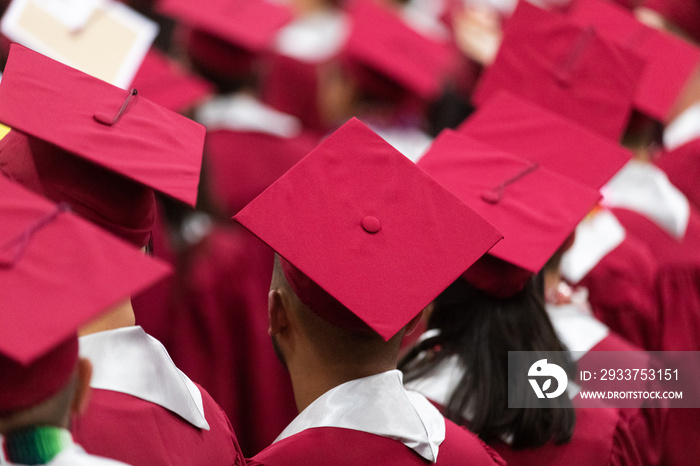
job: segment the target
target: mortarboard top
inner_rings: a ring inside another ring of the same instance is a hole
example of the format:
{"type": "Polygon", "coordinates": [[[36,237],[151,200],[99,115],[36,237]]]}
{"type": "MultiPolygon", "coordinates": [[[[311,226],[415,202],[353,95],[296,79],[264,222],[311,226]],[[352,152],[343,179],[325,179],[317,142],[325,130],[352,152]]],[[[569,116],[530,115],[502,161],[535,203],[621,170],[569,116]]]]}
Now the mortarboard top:
{"type": "Polygon", "coordinates": [[[504,37],[494,63],[484,71],[473,97],[477,107],[499,90],[508,90],[578,122],[594,131],[617,141],[624,132],[631,114],[636,86],[643,69],[644,61],[635,54],[603,40],[593,28],[580,26],[559,12],[544,10],[522,0],[504,28],[504,37]]]}
{"type": "Polygon", "coordinates": [[[676,99],[700,64],[700,49],[685,41],[666,32],[655,29],[641,23],[628,11],[611,2],[598,0],[577,0],[572,7],[570,15],[573,20],[587,26],[592,25],[601,36],[614,43],[632,50],[646,60],[646,66],[638,84],[635,100],[636,108],[661,122],[667,122],[676,99]]]}
{"type": "Polygon", "coordinates": [[[426,100],[438,97],[452,62],[452,53],[447,43],[442,43],[420,34],[409,26],[396,14],[377,4],[372,0],[353,0],[347,10],[352,24],[349,36],[342,53],[350,62],[356,62],[389,78],[419,97],[426,100]]]}
{"type": "Polygon", "coordinates": [[[213,85],[196,75],[189,73],[176,62],[155,48],[151,48],[145,57],[130,87],[137,88],[140,94],[155,103],[175,112],[181,112],[191,108],[198,104],[214,92],[213,85]]]}
{"type": "Polygon", "coordinates": [[[196,202],[205,132],[205,128],[199,124],[149,101],[132,91],[125,91],[13,43],[0,86],[0,121],[33,137],[57,146],[66,151],[193,206],[196,202]]]}
{"type": "Polygon", "coordinates": [[[195,29],[204,31],[241,48],[253,52],[261,52],[269,49],[272,45],[279,29],[292,20],[293,16],[291,9],[278,2],[263,0],[206,0],[202,2],[187,0],[160,0],[157,9],[163,14],[178,19],[183,23],[195,29]]]}
{"type": "Polygon", "coordinates": [[[452,282],[502,237],[495,229],[358,120],[353,118],[330,136],[233,218],[279,253],[288,281],[303,303],[326,320],[351,329],[342,313],[355,316],[386,340],[390,339],[452,282]],[[324,305],[331,301],[338,301],[340,306],[324,305]]]}
{"type": "Polygon", "coordinates": [[[60,387],[47,378],[73,369],[77,355],[77,341],[73,350],[66,349],[66,341],[76,334],[78,328],[127,297],[144,289],[169,273],[171,268],[163,262],[147,257],[139,250],[103,231],[66,210],[65,204],[56,205],[0,176],[0,283],[0,412],[29,405],[60,387]],[[7,383],[19,370],[22,376],[7,383]],[[26,385],[30,379],[38,384],[34,386],[26,385]],[[43,358],[56,350],[55,357],[43,358]]]}
{"type": "Polygon", "coordinates": [[[23,45],[114,85],[124,88],[131,82],[142,60],[158,34],[159,27],[157,23],[121,2],[115,1],[93,0],[13,0],[2,4],[10,4],[2,18],[0,28],[3,34],[12,41],[23,45]]]}
{"type": "Polygon", "coordinates": [[[472,269],[465,278],[476,286],[499,296],[506,296],[520,290],[532,274],[538,273],[574,230],[579,221],[585,216],[601,197],[597,190],[544,167],[536,162],[515,156],[449,130],[444,130],[417,164],[424,170],[503,233],[504,239],[489,251],[488,255],[514,265],[515,269],[505,267],[494,269],[493,262],[476,262],[477,273],[472,269]],[[494,272],[500,273],[492,280],[494,272]]]}
{"type": "Polygon", "coordinates": [[[631,152],[613,141],[597,134],[584,127],[553,112],[542,108],[533,103],[506,92],[501,92],[485,102],[457,129],[457,133],[475,139],[499,149],[537,162],[544,166],[597,189],[603,186],[632,156],[631,152]]]}

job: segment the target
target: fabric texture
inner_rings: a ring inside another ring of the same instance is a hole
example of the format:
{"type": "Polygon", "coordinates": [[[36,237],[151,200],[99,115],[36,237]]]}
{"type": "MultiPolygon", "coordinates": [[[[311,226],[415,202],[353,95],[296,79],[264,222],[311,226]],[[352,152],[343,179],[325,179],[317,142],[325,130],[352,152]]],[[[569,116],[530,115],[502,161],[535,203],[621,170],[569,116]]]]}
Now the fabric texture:
{"type": "Polygon", "coordinates": [[[401,373],[395,370],[351,381],[331,389],[312,403],[295,419],[272,445],[254,457],[251,464],[277,465],[298,464],[310,465],[321,464],[347,465],[358,464],[377,465],[450,464],[503,465],[501,459],[473,435],[444,419],[423,396],[403,389],[401,373]]]}
{"type": "Polygon", "coordinates": [[[0,87],[0,119],[4,124],[59,147],[73,155],[84,159],[188,204],[194,206],[196,202],[205,130],[203,126],[152,102],[134,92],[121,89],[13,43],[0,87]]]}
{"type": "Polygon", "coordinates": [[[268,334],[267,299],[273,267],[273,252],[264,244],[244,229],[233,224],[224,226],[215,225],[211,232],[189,250],[182,259],[187,266],[175,278],[173,286],[174,293],[164,333],[168,335],[164,342],[177,366],[204,387],[225,411],[231,421],[245,456],[251,456],[271,444],[288,423],[296,416],[297,410],[288,373],[276,357],[268,334]]]}
{"type": "Polygon", "coordinates": [[[528,2],[520,2],[504,28],[503,39],[494,63],[485,70],[475,91],[473,100],[478,107],[499,90],[507,89],[584,126],[590,130],[613,140],[618,140],[623,133],[631,113],[637,84],[643,69],[643,60],[629,51],[618,48],[601,37],[593,28],[580,26],[566,16],[554,11],[548,11],[535,6],[528,2]]]}
{"type": "Polygon", "coordinates": [[[687,197],[688,201],[692,203],[696,209],[700,209],[700,184],[697,182],[700,178],[700,139],[695,139],[686,143],[671,151],[664,151],[654,163],[665,172],[671,183],[675,186],[687,197]]]}
{"type": "MultiPolygon", "coordinates": [[[[341,466],[363,465],[372,466],[424,466],[430,463],[398,441],[360,431],[339,428],[321,427],[307,430],[272,445],[251,459],[248,465],[253,466],[294,466],[302,464],[310,466],[331,464],[341,466]]],[[[468,464],[478,466],[494,465],[505,466],[506,462],[493,450],[481,442],[477,437],[451,422],[446,420],[446,438],[442,445],[440,455],[435,465],[440,466],[468,464]]]]}
{"type": "MultiPolygon", "coordinates": [[[[74,420],[71,427],[74,438],[90,453],[117,459],[136,466],[173,465],[244,465],[244,460],[234,432],[225,414],[204,389],[189,381],[190,387],[179,389],[187,393],[174,394],[165,392],[167,399],[178,398],[182,395],[191,396],[191,388],[200,393],[202,411],[205,416],[209,429],[201,429],[163,406],[107,387],[93,389],[91,402],[85,415],[74,420]]],[[[130,377],[142,377],[135,383],[158,390],[174,390],[179,385],[173,385],[166,380],[161,380],[162,373],[155,371],[149,376],[134,374],[130,377]]],[[[140,354],[141,358],[154,358],[151,354],[140,354]]],[[[139,357],[139,349],[134,353],[124,354],[139,357]]],[[[154,362],[163,364],[163,358],[157,358],[154,362]]],[[[109,371],[109,366],[100,369],[109,371]]],[[[169,365],[174,366],[170,360],[169,365]]]]}

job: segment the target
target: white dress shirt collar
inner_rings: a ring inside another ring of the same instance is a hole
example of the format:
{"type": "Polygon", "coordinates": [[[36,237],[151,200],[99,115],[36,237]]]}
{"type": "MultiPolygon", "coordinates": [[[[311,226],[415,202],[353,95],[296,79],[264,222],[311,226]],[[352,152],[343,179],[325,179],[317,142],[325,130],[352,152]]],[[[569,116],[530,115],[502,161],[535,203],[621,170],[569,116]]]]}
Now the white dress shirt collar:
{"type": "Polygon", "coordinates": [[[220,129],[242,132],[252,132],[272,135],[283,138],[290,138],[298,136],[302,130],[302,125],[299,119],[291,115],[279,111],[263,103],[254,97],[243,93],[236,93],[228,95],[216,97],[200,106],[195,116],[196,120],[211,130],[220,129]]]}
{"type": "Polygon", "coordinates": [[[276,442],[310,428],[321,427],[335,427],[356,430],[398,440],[432,463],[437,461],[439,447],[445,438],[445,420],[436,408],[422,395],[406,390],[403,386],[402,372],[396,370],[386,372],[346,382],[330,390],[317,399],[296,417],[278,437],[276,442]]]}
{"type": "Polygon", "coordinates": [[[683,145],[695,139],[700,138],[700,103],[697,103],[687,109],[666,126],[663,135],[663,144],[666,149],[670,151],[674,150],[683,145]]]}
{"type": "Polygon", "coordinates": [[[625,229],[610,210],[601,209],[579,223],[575,231],[575,242],[563,255],[560,268],[563,277],[571,283],[575,284],[581,281],[598,263],[623,242],[626,236],[625,229]]]}
{"type": "Polygon", "coordinates": [[[90,384],[93,388],[113,391],[131,395],[158,405],[178,415],[198,428],[209,430],[209,426],[205,418],[201,392],[193,382],[175,366],[163,345],[157,340],[149,335],[139,326],[134,326],[96,333],[80,337],[80,356],[89,359],[93,366],[93,374],[90,384]]]}
{"type": "Polygon", "coordinates": [[[687,199],[669,180],[663,171],[650,163],[635,160],[631,160],[614,176],[602,190],[604,204],[609,207],[625,208],[636,212],[646,217],[675,238],[682,238],[685,234],[690,214],[690,207],[687,199]]]}

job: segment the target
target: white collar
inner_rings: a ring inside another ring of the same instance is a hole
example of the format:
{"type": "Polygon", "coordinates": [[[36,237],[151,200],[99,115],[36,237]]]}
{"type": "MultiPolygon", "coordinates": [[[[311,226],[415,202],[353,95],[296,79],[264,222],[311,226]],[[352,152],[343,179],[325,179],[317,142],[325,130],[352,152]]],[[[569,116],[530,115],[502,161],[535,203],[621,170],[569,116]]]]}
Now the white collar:
{"type": "Polygon", "coordinates": [[[636,212],[646,217],[671,235],[677,238],[682,238],[686,230],[690,214],[690,208],[688,200],[676,187],[672,185],[663,171],[650,163],[635,160],[631,160],[601,189],[604,205],[611,207],[625,208],[636,212]]]}
{"type": "Polygon", "coordinates": [[[295,137],[301,132],[302,124],[296,117],[276,110],[264,104],[254,97],[240,93],[217,97],[201,105],[197,111],[195,119],[209,129],[226,129],[236,131],[248,131],[267,134],[285,138],[295,137]]]}
{"type": "Polygon", "coordinates": [[[437,461],[439,447],[445,438],[445,420],[436,408],[424,397],[417,393],[405,390],[402,383],[402,373],[396,369],[383,373],[350,381],[333,388],[317,399],[296,417],[285,429],[275,441],[276,442],[310,428],[321,427],[335,427],[361,431],[400,441],[424,458],[433,463],[437,461]]]}
{"type": "Polygon", "coordinates": [[[409,0],[401,10],[401,15],[403,20],[407,25],[420,34],[424,35],[437,41],[444,42],[450,39],[450,32],[446,26],[441,22],[441,16],[446,12],[446,2],[441,0],[409,0]]]}
{"type": "Polygon", "coordinates": [[[679,147],[694,139],[700,138],[700,103],[696,103],[688,108],[667,125],[663,133],[663,144],[666,149],[670,151],[674,150],[679,147]]]}
{"type": "Polygon", "coordinates": [[[560,267],[561,274],[569,282],[575,284],[579,282],[605,257],[622,243],[626,236],[625,229],[610,211],[603,209],[597,211],[590,217],[585,219],[576,227],[574,244],[564,253],[560,267]]]}
{"type": "Polygon", "coordinates": [[[575,302],[570,304],[558,305],[547,303],[545,307],[557,335],[571,353],[574,360],[578,360],[584,353],[589,351],[609,334],[609,328],[589,314],[583,309],[581,304],[575,302]]]}
{"type": "Polygon", "coordinates": [[[177,368],[160,342],[147,334],[140,326],[135,326],[100,332],[80,337],[80,356],[88,358],[93,364],[93,375],[90,383],[90,387],[128,394],[158,405],[178,415],[198,428],[209,430],[209,426],[205,418],[201,393],[195,384],[177,368]]]}
{"type": "Polygon", "coordinates": [[[345,13],[333,11],[325,11],[311,13],[303,16],[288,24],[279,31],[275,43],[275,50],[280,54],[306,63],[320,63],[333,57],[340,51],[347,39],[350,29],[349,21],[345,13]]]}
{"type": "Polygon", "coordinates": [[[370,128],[401,153],[416,164],[429,148],[434,139],[417,128],[411,127],[390,126],[384,127],[369,124],[370,128]]]}

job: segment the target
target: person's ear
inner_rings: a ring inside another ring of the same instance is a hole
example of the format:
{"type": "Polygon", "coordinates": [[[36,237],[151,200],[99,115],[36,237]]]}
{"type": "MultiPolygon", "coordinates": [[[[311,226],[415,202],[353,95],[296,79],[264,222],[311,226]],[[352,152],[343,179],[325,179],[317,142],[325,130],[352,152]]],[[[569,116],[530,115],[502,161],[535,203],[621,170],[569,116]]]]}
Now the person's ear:
{"type": "Polygon", "coordinates": [[[77,383],[76,390],[71,407],[71,414],[79,416],[85,413],[89,404],[91,393],[90,381],[92,376],[93,368],[92,364],[88,359],[80,358],[78,362],[77,371],[77,383]]]}
{"type": "Polygon", "coordinates": [[[268,320],[269,322],[268,333],[271,337],[284,331],[288,327],[287,309],[284,298],[281,292],[276,289],[271,289],[268,294],[268,320]]]}
{"type": "Polygon", "coordinates": [[[416,328],[423,318],[431,313],[434,305],[432,301],[427,307],[421,310],[419,314],[414,317],[405,327],[405,331],[404,335],[410,335],[416,328]]]}

